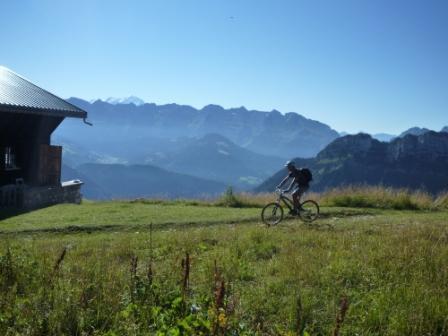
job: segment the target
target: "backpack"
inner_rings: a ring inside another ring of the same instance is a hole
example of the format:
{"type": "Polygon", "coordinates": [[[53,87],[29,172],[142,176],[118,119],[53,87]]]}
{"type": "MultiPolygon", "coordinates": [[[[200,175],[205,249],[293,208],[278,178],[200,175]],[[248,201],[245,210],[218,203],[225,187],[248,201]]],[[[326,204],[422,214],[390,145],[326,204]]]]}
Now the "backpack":
{"type": "Polygon", "coordinates": [[[300,171],[302,175],[303,176],[305,181],[308,183],[313,180],[313,177],[311,171],[307,168],[302,168],[300,171]]]}

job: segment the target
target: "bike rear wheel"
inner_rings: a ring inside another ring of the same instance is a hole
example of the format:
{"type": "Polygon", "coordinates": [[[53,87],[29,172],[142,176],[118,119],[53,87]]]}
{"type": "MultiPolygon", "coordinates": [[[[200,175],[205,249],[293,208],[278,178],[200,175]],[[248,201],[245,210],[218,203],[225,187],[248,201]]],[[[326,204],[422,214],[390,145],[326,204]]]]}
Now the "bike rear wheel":
{"type": "Polygon", "coordinates": [[[276,225],[282,221],[284,212],[283,213],[283,209],[279,204],[274,202],[275,203],[270,203],[268,204],[262,209],[261,216],[262,221],[268,226],[272,226],[276,225]]]}
{"type": "Polygon", "coordinates": [[[316,201],[310,200],[308,200],[300,204],[302,208],[299,212],[299,215],[302,220],[309,223],[314,221],[315,220],[319,217],[319,213],[320,211],[319,206],[316,201]]]}

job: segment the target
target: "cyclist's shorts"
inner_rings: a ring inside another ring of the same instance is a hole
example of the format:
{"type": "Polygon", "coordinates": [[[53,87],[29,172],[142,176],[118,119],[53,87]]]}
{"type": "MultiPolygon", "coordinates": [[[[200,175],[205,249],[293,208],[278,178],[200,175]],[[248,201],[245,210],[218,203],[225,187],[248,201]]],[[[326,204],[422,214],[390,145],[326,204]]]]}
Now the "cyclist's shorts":
{"type": "Polygon", "coordinates": [[[300,197],[302,197],[305,192],[308,191],[309,187],[310,186],[298,186],[293,190],[292,195],[296,195],[300,197]]]}

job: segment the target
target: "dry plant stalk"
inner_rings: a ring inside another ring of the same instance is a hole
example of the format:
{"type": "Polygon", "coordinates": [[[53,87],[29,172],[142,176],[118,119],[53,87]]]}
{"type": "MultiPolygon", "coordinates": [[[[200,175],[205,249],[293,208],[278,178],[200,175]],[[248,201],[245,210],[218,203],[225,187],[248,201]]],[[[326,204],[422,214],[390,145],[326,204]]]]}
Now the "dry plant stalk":
{"type": "Polygon", "coordinates": [[[214,281],[213,290],[215,289],[217,281],[218,281],[219,277],[219,272],[217,266],[217,262],[215,258],[214,263],[214,281]]]}
{"type": "Polygon", "coordinates": [[[225,282],[217,266],[217,263],[215,259],[214,264],[214,276],[213,293],[215,301],[215,305],[216,309],[225,308],[226,287],[225,282]]]}
{"type": "Polygon", "coordinates": [[[131,277],[134,281],[137,277],[137,273],[138,261],[138,256],[134,255],[131,258],[130,269],[131,277]]]}
{"type": "Polygon", "coordinates": [[[336,317],[336,323],[335,328],[333,332],[333,336],[339,336],[340,327],[341,328],[345,318],[346,313],[348,309],[349,305],[348,299],[346,295],[342,295],[339,306],[339,310],[336,317]]]}
{"type": "Polygon", "coordinates": [[[153,224],[151,221],[150,226],[149,244],[150,252],[150,258],[147,273],[147,279],[149,284],[152,285],[153,281],[153,224]]]}
{"type": "Polygon", "coordinates": [[[148,279],[148,283],[151,287],[153,281],[154,275],[153,268],[154,254],[152,242],[152,236],[153,228],[152,223],[153,222],[149,223],[149,258],[148,269],[146,273],[146,278],[148,279]]]}
{"type": "Polygon", "coordinates": [[[300,295],[297,296],[296,318],[297,336],[302,336],[303,334],[304,329],[303,316],[303,310],[302,303],[300,295]]]}
{"type": "Polygon", "coordinates": [[[227,289],[225,289],[225,294],[227,298],[226,307],[226,309],[225,310],[227,315],[230,315],[234,313],[237,305],[238,300],[232,290],[233,289],[232,284],[233,283],[229,282],[227,284],[227,289]]]}
{"type": "Polygon", "coordinates": [[[218,311],[218,309],[223,307],[223,303],[224,301],[222,296],[225,294],[225,285],[221,275],[217,266],[217,262],[218,261],[214,260],[214,278],[212,292],[214,296],[215,302],[215,307],[218,311]]]}
{"type": "Polygon", "coordinates": [[[213,325],[212,332],[213,335],[225,335],[227,326],[227,316],[234,311],[234,305],[230,305],[226,306],[226,297],[228,291],[224,280],[218,269],[216,259],[214,262],[214,282],[213,286],[214,304],[215,312],[216,316],[215,321],[213,325]]]}
{"type": "Polygon", "coordinates": [[[147,279],[150,286],[153,282],[153,275],[154,277],[152,264],[151,260],[148,265],[147,274],[147,279]]]}
{"type": "Polygon", "coordinates": [[[86,289],[84,288],[81,293],[79,301],[80,305],[83,309],[87,309],[89,302],[89,301],[86,289]]]}
{"type": "Polygon", "coordinates": [[[190,257],[188,252],[186,252],[186,257],[182,259],[181,265],[183,273],[182,280],[182,290],[184,295],[188,292],[189,288],[190,267],[190,257]]]}
{"type": "Polygon", "coordinates": [[[224,280],[220,279],[219,284],[216,288],[215,291],[215,305],[217,310],[224,308],[225,298],[226,292],[226,288],[224,280]]]}
{"type": "Polygon", "coordinates": [[[11,251],[9,245],[8,245],[5,256],[5,262],[0,269],[0,275],[4,275],[3,276],[6,281],[5,282],[6,287],[9,287],[13,285],[16,281],[16,276],[14,270],[13,263],[13,259],[11,251]]]}
{"type": "Polygon", "coordinates": [[[67,252],[67,247],[64,247],[64,248],[56,261],[53,268],[53,275],[54,275],[58,272],[65,257],[67,252]]]}
{"type": "Polygon", "coordinates": [[[131,278],[130,285],[130,292],[132,301],[134,301],[136,293],[138,278],[137,272],[138,264],[138,257],[137,255],[133,255],[131,256],[130,267],[130,274],[131,278]]]}

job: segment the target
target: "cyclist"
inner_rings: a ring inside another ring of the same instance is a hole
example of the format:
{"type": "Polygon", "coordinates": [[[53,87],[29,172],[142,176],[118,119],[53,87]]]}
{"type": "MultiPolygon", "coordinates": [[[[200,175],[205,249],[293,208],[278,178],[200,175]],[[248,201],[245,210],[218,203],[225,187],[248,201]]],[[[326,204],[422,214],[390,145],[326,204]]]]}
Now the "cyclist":
{"type": "Polygon", "coordinates": [[[287,161],[285,165],[289,173],[281,182],[277,187],[279,190],[286,182],[286,181],[292,178],[293,179],[289,187],[285,192],[289,192],[293,190],[291,194],[293,199],[294,209],[290,214],[298,214],[298,211],[302,210],[300,204],[300,199],[303,195],[309,188],[309,181],[306,176],[302,173],[301,169],[296,169],[294,161],[287,161]]]}

